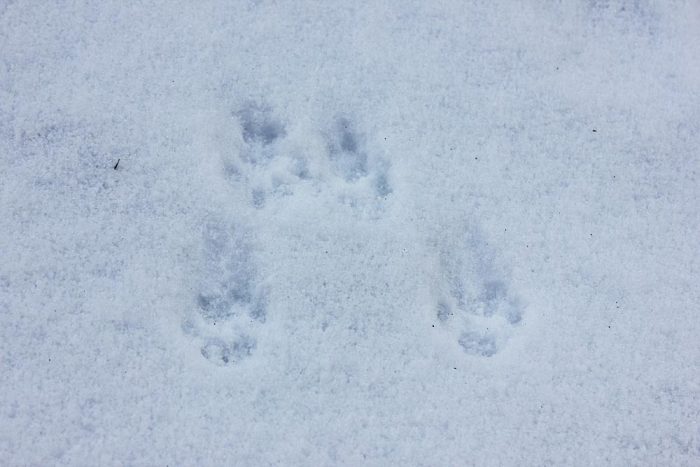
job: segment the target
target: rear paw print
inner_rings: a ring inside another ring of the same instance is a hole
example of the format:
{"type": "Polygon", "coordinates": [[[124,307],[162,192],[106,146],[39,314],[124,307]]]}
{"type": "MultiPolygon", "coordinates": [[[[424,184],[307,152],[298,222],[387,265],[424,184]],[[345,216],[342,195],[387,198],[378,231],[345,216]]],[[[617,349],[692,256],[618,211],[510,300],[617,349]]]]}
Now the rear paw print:
{"type": "Polygon", "coordinates": [[[236,229],[220,224],[208,224],[204,231],[204,264],[202,270],[202,278],[193,301],[194,312],[190,314],[183,324],[183,331],[198,340],[201,355],[212,363],[223,366],[239,362],[253,354],[257,345],[256,332],[266,319],[266,291],[260,284],[251,256],[252,252],[242,233],[236,229]]]}
{"type": "Polygon", "coordinates": [[[519,298],[511,291],[512,287],[505,273],[496,265],[495,254],[478,233],[470,232],[461,251],[456,254],[447,254],[443,259],[443,299],[437,304],[437,317],[442,326],[452,334],[464,352],[469,355],[491,357],[503,349],[522,320],[524,307],[519,298]]]}

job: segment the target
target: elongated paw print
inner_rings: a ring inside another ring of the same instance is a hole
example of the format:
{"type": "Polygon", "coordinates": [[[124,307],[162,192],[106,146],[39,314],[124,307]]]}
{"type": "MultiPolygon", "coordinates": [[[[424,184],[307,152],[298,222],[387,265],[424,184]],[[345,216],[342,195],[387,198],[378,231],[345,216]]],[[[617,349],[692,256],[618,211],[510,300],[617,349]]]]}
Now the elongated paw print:
{"type": "Polygon", "coordinates": [[[496,254],[476,230],[471,230],[466,236],[460,251],[445,252],[442,262],[443,269],[441,290],[443,297],[438,303],[436,309],[436,316],[443,329],[451,333],[464,352],[469,355],[485,357],[492,357],[503,349],[523,319],[524,307],[521,301],[514,292],[505,272],[497,263],[496,254]]]}
{"type": "Polygon", "coordinates": [[[189,335],[193,336],[199,343],[202,356],[211,362],[220,365],[227,365],[239,362],[253,355],[257,345],[256,332],[265,322],[267,313],[267,291],[260,285],[252,256],[252,252],[243,233],[238,227],[217,223],[207,224],[204,230],[204,254],[202,274],[196,295],[193,300],[193,310],[183,324],[183,330],[189,335]]]}

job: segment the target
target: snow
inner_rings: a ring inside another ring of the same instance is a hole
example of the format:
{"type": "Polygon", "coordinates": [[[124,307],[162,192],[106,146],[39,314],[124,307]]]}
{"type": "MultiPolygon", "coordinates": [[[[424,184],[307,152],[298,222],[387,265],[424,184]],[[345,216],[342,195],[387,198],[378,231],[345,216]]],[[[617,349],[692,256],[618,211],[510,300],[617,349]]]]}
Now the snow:
{"type": "Polygon", "coordinates": [[[7,465],[698,465],[700,461],[700,272],[700,163],[700,8],[696,1],[476,2],[193,2],[49,1],[34,3],[0,0],[0,463],[7,465]]]}

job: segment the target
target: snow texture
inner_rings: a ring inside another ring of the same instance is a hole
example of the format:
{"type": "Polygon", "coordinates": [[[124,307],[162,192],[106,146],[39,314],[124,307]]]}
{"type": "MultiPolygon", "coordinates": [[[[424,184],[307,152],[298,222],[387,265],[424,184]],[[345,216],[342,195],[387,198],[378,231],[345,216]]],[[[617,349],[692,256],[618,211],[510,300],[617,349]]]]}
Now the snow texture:
{"type": "Polygon", "coordinates": [[[0,465],[700,465],[700,153],[700,4],[694,0],[502,2],[111,1],[0,1],[0,465]]]}

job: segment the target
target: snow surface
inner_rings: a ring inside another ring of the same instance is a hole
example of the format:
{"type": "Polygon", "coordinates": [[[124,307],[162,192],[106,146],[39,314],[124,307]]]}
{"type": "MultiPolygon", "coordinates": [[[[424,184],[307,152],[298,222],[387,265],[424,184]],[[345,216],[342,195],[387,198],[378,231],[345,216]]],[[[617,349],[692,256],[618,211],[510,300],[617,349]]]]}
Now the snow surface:
{"type": "Polygon", "coordinates": [[[10,465],[700,465],[700,184],[700,4],[696,1],[424,2],[0,1],[0,464],[10,465]]]}

